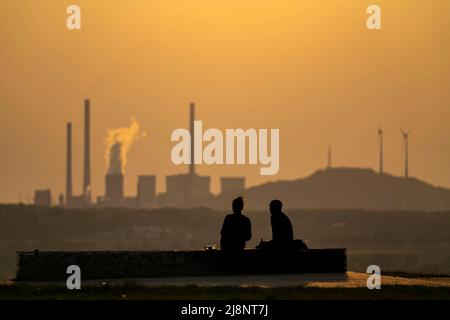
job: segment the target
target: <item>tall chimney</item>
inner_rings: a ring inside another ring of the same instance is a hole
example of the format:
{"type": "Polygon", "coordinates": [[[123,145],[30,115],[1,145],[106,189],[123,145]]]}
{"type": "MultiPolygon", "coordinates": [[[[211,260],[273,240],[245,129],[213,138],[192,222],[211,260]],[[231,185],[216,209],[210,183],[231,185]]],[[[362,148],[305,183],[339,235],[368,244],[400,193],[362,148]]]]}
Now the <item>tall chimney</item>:
{"type": "Polygon", "coordinates": [[[383,130],[380,128],[378,132],[379,134],[379,149],[380,147],[379,154],[379,158],[380,156],[379,163],[379,173],[382,174],[384,173],[384,161],[383,156],[384,158],[383,141],[383,130]]]}
{"type": "Polygon", "coordinates": [[[406,134],[405,137],[405,169],[405,178],[408,178],[409,176],[409,169],[408,148],[408,134],[406,134]]]}
{"type": "Polygon", "coordinates": [[[70,205],[72,198],[72,126],[71,122],[67,122],[67,140],[66,169],[66,205],[70,205]]]}
{"type": "Polygon", "coordinates": [[[190,124],[191,144],[191,163],[189,169],[189,174],[191,175],[195,175],[194,153],[194,140],[195,142],[194,135],[194,131],[195,111],[195,103],[191,103],[190,106],[190,124]]]}
{"type": "Polygon", "coordinates": [[[87,203],[91,203],[91,187],[90,164],[90,100],[85,98],[84,105],[84,168],[83,191],[83,196],[87,203]]]}
{"type": "Polygon", "coordinates": [[[328,144],[328,161],[327,166],[328,170],[330,168],[332,168],[332,153],[331,144],[328,144]]]}

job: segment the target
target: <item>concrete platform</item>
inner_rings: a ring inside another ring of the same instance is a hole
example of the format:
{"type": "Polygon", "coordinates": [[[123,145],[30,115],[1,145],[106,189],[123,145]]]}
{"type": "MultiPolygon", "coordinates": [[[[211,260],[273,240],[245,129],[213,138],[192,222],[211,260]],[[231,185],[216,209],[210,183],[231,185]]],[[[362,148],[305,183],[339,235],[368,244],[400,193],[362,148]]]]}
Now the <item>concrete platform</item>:
{"type": "Polygon", "coordinates": [[[329,273],[345,273],[347,269],[347,263],[346,249],[315,249],[283,252],[254,249],[246,250],[241,254],[236,256],[229,256],[218,250],[206,251],[88,251],[84,252],[48,251],[18,252],[18,267],[16,281],[50,281],[67,279],[67,266],[76,265],[80,267],[82,279],[135,279],[144,278],[202,276],[244,275],[261,274],[329,273]]]}

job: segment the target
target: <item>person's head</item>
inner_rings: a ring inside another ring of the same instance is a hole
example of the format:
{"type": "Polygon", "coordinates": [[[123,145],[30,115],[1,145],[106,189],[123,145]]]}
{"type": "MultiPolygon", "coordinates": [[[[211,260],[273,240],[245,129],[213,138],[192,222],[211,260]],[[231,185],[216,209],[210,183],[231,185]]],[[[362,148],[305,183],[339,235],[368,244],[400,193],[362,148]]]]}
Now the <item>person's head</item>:
{"type": "Polygon", "coordinates": [[[241,213],[243,209],[244,205],[244,202],[242,197],[237,197],[239,198],[234,199],[232,203],[232,209],[234,213],[241,213]]]}
{"type": "Polygon", "coordinates": [[[271,201],[269,207],[271,215],[272,214],[280,213],[282,210],[282,202],[280,200],[276,199],[271,201]]]}

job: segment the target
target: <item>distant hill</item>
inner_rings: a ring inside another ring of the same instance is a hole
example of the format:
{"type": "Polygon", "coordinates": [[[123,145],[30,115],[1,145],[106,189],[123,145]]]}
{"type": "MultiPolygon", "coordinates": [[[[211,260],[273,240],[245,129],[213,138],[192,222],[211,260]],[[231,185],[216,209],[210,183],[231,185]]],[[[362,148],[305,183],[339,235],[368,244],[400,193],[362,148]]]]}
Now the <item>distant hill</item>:
{"type": "Polygon", "coordinates": [[[388,174],[380,174],[370,169],[350,168],[331,168],[318,171],[306,178],[288,181],[280,181],[268,183],[247,189],[246,196],[250,209],[266,209],[270,200],[276,198],[281,199],[287,208],[313,208],[346,209],[400,210],[427,210],[431,211],[442,210],[450,210],[450,189],[437,187],[417,179],[399,177],[388,174]]]}

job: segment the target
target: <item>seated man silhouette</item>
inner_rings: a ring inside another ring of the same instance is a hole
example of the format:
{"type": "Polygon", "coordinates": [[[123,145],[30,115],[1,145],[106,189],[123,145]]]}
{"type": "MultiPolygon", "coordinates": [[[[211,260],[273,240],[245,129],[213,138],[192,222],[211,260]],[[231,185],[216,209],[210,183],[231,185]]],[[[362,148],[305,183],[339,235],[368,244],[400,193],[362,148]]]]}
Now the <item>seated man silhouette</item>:
{"type": "Polygon", "coordinates": [[[282,202],[277,199],[270,202],[269,208],[271,215],[272,237],[273,245],[282,247],[291,245],[294,239],[293,236],[293,230],[291,222],[288,216],[282,212],[282,202]]]}
{"type": "Polygon", "coordinates": [[[291,250],[303,250],[308,249],[306,245],[301,239],[294,240],[292,224],[288,216],[282,212],[282,202],[277,199],[270,202],[269,208],[271,215],[272,236],[272,240],[267,242],[261,239],[261,241],[257,248],[262,249],[276,250],[280,251],[291,250]]]}
{"type": "Polygon", "coordinates": [[[250,240],[252,236],[251,229],[251,223],[249,218],[242,214],[242,212],[244,205],[243,197],[239,197],[234,199],[232,203],[232,207],[233,213],[229,214],[225,217],[221,231],[221,249],[228,252],[240,252],[244,250],[246,242],[250,240]]]}

